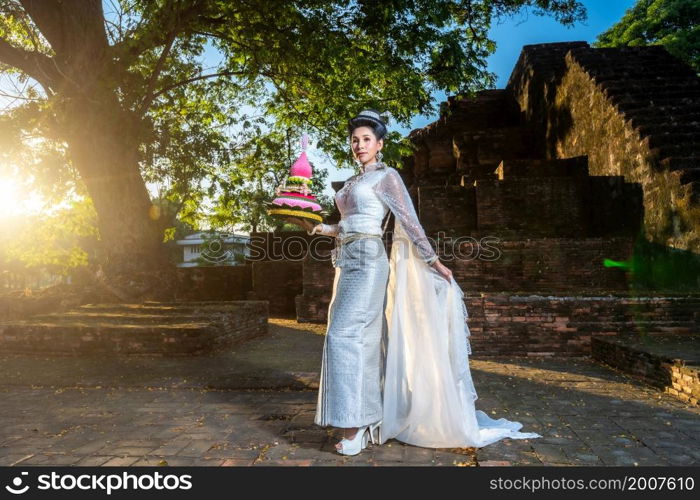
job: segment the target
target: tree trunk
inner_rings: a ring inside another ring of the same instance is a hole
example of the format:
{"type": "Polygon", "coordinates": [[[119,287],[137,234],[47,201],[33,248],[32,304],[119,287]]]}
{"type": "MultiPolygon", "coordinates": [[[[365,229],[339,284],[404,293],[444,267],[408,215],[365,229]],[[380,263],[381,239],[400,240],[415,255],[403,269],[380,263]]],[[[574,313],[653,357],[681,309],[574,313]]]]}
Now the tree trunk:
{"type": "Polygon", "coordinates": [[[131,113],[122,111],[114,95],[96,100],[94,92],[89,100],[75,101],[65,113],[69,117],[67,135],[72,160],[88,190],[96,210],[101,241],[100,264],[102,281],[120,300],[159,299],[173,299],[176,286],[176,268],[169,261],[163,242],[162,225],[159,219],[161,215],[151,201],[139,168],[137,156],[139,123],[134,123],[131,113]]]}
{"type": "Polygon", "coordinates": [[[120,105],[118,90],[123,75],[117,62],[113,60],[108,43],[101,0],[20,0],[21,4],[56,53],[52,58],[4,45],[5,62],[25,70],[44,86],[58,127],[68,145],[71,159],[87,188],[97,212],[102,246],[96,276],[121,300],[137,300],[143,298],[172,298],[176,288],[175,266],[169,263],[163,243],[162,225],[158,220],[160,215],[152,205],[139,169],[138,149],[148,136],[144,131],[139,114],[120,105]]]}

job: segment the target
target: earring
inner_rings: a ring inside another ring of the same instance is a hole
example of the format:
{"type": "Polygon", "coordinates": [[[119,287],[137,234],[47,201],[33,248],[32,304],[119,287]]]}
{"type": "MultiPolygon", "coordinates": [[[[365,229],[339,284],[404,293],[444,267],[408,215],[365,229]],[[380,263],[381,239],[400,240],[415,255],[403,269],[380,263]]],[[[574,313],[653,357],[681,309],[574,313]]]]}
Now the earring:
{"type": "Polygon", "coordinates": [[[380,150],[376,154],[376,159],[378,162],[382,160],[383,156],[383,155],[380,150]]]}

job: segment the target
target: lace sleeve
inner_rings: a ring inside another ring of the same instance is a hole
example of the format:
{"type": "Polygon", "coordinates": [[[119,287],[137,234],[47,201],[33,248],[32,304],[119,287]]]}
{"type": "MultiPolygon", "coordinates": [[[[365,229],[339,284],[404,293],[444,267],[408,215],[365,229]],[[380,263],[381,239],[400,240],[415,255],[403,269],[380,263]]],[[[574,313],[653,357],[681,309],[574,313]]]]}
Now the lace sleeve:
{"type": "Polygon", "coordinates": [[[377,194],[388,206],[395,216],[403,225],[409,237],[416,246],[420,256],[423,260],[429,264],[433,263],[439,258],[431,245],[419,221],[412,201],[405,185],[397,170],[388,166],[388,170],[381,180],[374,185],[374,189],[377,194]]]}

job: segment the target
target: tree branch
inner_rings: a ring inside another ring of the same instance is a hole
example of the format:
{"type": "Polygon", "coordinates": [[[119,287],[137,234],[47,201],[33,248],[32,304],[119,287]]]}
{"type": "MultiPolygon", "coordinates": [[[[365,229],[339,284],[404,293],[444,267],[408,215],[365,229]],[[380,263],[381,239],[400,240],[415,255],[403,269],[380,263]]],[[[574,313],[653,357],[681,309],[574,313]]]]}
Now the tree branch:
{"type": "Polygon", "coordinates": [[[170,33],[162,52],[150,77],[144,94],[144,98],[138,110],[138,116],[143,115],[156,96],[153,92],[157,81],[157,79],[163,68],[165,62],[171,50],[178,33],[177,29],[173,29],[170,33]]]}
{"type": "Polygon", "coordinates": [[[149,20],[141,20],[134,29],[126,31],[121,41],[111,46],[111,50],[116,58],[120,60],[123,67],[128,67],[136,61],[144,52],[163,45],[167,45],[171,36],[176,36],[181,33],[188,30],[190,24],[201,18],[206,10],[204,1],[200,0],[178,10],[173,7],[173,3],[165,2],[163,7],[153,14],[149,20]]]}
{"type": "Polygon", "coordinates": [[[150,99],[142,105],[145,109],[159,96],[175,88],[200,80],[221,76],[228,76],[245,75],[249,73],[243,71],[227,71],[223,72],[196,76],[167,86],[152,94],[150,99]]]}
{"type": "Polygon", "coordinates": [[[26,13],[29,16],[56,53],[61,53],[65,42],[60,23],[62,5],[54,0],[43,1],[31,0],[20,0],[19,2],[26,13]]]}
{"type": "Polygon", "coordinates": [[[33,52],[18,48],[10,44],[4,39],[0,38],[0,63],[2,63],[22,71],[39,82],[44,88],[47,94],[51,94],[50,89],[56,85],[57,81],[56,75],[52,68],[53,66],[51,58],[37,52],[33,52]]]}

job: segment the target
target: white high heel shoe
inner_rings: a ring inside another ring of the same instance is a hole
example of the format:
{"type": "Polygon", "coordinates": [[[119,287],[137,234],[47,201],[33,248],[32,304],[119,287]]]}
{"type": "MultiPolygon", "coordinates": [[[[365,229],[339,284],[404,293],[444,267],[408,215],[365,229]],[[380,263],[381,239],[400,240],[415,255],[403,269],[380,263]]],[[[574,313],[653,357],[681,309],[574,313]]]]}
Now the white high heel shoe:
{"type": "Polygon", "coordinates": [[[373,424],[370,424],[368,428],[369,429],[369,433],[372,444],[379,444],[381,440],[380,427],[382,422],[381,420],[373,424]],[[376,432],[376,436],[375,438],[375,434],[376,432]]]}
{"type": "Polygon", "coordinates": [[[341,448],[337,450],[339,454],[348,455],[356,455],[360,453],[362,449],[366,448],[368,443],[368,426],[365,426],[358,429],[353,439],[343,438],[340,442],[341,448]]]}

